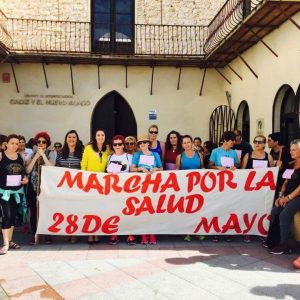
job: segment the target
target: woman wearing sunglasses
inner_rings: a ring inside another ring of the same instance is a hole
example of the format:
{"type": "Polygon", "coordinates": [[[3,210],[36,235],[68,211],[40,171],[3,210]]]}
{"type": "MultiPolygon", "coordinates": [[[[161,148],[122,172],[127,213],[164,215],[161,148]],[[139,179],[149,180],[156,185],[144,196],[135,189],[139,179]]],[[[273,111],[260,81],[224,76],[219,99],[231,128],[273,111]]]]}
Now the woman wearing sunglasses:
{"type": "MultiPolygon", "coordinates": [[[[57,142],[55,146],[60,146],[61,151],[57,149],[56,166],[61,167],[73,169],[80,169],[82,165],[80,165],[83,152],[83,146],[79,139],[79,138],[78,134],[76,130],[71,130],[65,135],[64,144],[62,148],[57,142]]],[[[71,243],[76,243],[77,241],[77,236],[73,236],[69,238],[71,243]]],[[[55,148],[58,149],[58,147],[55,148]]]]}
{"type": "MultiPolygon", "coordinates": [[[[48,148],[51,144],[51,140],[49,134],[46,132],[38,132],[34,138],[35,142],[37,146],[36,151],[33,155],[32,159],[28,165],[26,169],[27,173],[30,174],[30,178],[27,192],[29,208],[30,208],[30,221],[32,233],[32,238],[29,242],[30,245],[35,245],[36,241],[35,237],[37,225],[37,196],[39,195],[40,189],[41,167],[42,165],[51,166],[52,164],[49,159],[49,152],[48,148]]],[[[52,240],[50,236],[45,236],[45,244],[51,244],[52,240]]]]}
{"type": "MultiPolygon", "coordinates": [[[[115,135],[112,139],[112,145],[113,153],[109,155],[106,170],[107,173],[127,173],[129,172],[132,161],[132,155],[124,151],[124,137],[121,135],[115,135]]],[[[119,242],[118,235],[114,235],[110,237],[110,241],[109,244],[114,245],[115,245],[119,242]]],[[[133,235],[129,235],[127,239],[128,246],[129,245],[135,245],[135,239],[133,235]]]]}
{"type": "MultiPolygon", "coordinates": [[[[150,141],[148,136],[140,136],[138,139],[137,144],[139,148],[139,151],[135,153],[132,160],[132,164],[129,171],[133,172],[152,173],[158,171],[163,171],[162,163],[159,155],[155,152],[149,150],[150,145],[150,141]]],[[[156,236],[152,233],[149,238],[149,244],[156,244],[156,236]]],[[[148,244],[148,235],[142,235],[141,244],[148,244]]]]}
{"type": "MultiPolygon", "coordinates": [[[[262,135],[258,135],[254,138],[253,142],[253,146],[254,150],[250,153],[246,153],[243,158],[242,165],[242,169],[249,169],[266,168],[274,166],[274,164],[272,156],[266,152],[265,151],[266,141],[266,137],[262,135]]],[[[244,237],[244,242],[248,243],[252,242],[252,240],[250,236],[246,235],[244,237]]]]}
{"type": "Polygon", "coordinates": [[[254,150],[249,154],[249,153],[245,154],[245,155],[242,162],[242,169],[266,168],[274,166],[274,164],[272,156],[266,152],[265,151],[266,141],[266,137],[262,135],[258,135],[254,138],[253,143],[254,150]]]}
{"type": "Polygon", "coordinates": [[[153,152],[154,152],[158,153],[162,161],[165,156],[165,143],[157,139],[158,135],[158,126],[156,125],[151,125],[148,130],[149,137],[150,143],[151,141],[150,147],[149,149],[153,152]]]}
{"type": "Polygon", "coordinates": [[[125,139],[125,149],[128,154],[134,155],[134,154],[136,151],[137,144],[136,139],[135,137],[131,136],[127,136],[125,139]]]}
{"type": "Polygon", "coordinates": [[[0,250],[0,255],[6,254],[9,249],[19,249],[20,247],[17,243],[13,242],[12,239],[17,211],[17,207],[18,199],[26,202],[23,185],[28,183],[28,179],[26,175],[24,161],[22,157],[18,152],[19,138],[17,135],[13,134],[7,137],[6,142],[6,148],[0,159],[0,216],[3,218],[1,223],[3,240],[3,246],[0,250]]]}
{"type": "MultiPolygon", "coordinates": [[[[94,172],[104,172],[107,164],[108,158],[110,152],[110,148],[107,142],[106,137],[106,133],[101,129],[96,129],[91,141],[85,148],[83,154],[81,164],[81,170],[84,170],[94,172]]],[[[99,236],[88,236],[88,244],[99,243],[99,236]]]]}

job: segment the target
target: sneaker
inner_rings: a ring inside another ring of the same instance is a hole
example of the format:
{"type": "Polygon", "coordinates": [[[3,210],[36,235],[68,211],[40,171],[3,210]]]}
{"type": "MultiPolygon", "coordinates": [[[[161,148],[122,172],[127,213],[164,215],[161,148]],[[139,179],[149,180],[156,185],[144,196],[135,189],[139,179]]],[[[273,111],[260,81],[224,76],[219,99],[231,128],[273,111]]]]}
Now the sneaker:
{"type": "Polygon", "coordinates": [[[52,240],[51,236],[47,235],[45,237],[45,244],[49,244],[48,245],[52,244],[52,240]]]}
{"type": "Polygon", "coordinates": [[[186,235],[184,238],[184,241],[189,242],[191,242],[191,236],[190,235],[186,235]]]}
{"type": "Polygon", "coordinates": [[[146,235],[142,235],[141,244],[148,244],[148,240],[146,235]]]}
{"type": "Polygon", "coordinates": [[[268,252],[275,255],[290,254],[292,252],[291,248],[288,247],[290,246],[280,244],[280,245],[275,247],[268,252]]]}
{"type": "Polygon", "coordinates": [[[243,240],[244,240],[245,243],[251,243],[252,241],[251,237],[247,235],[245,235],[243,240]]]}
{"type": "Polygon", "coordinates": [[[226,242],[230,242],[234,239],[230,236],[225,236],[225,237],[226,242]]]}
{"type": "Polygon", "coordinates": [[[115,245],[119,242],[118,237],[117,235],[113,235],[115,236],[111,236],[109,243],[111,245],[115,245]]]}
{"type": "Polygon", "coordinates": [[[154,235],[150,235],[150,237],[149,244],[153,244],[152,245],[156,244],[156,236],[154,235]]]}
{"type": "Polygon", "coordinates": [[[127,244],[130,245],[135,245],[136,243],[134,236],[130,235],[129,235],[127,239],[127,244]]]}
{"type": "Polygon", "coordinates": [[[265,248],[270,248],[265,240],[263,243],[262,241],[262,246],[265,248]]]}
{"type": "Polygon", "coordinates": [[[213,236],[212,239],[213,242],[218,243],[220,240],[219,236],[213,236]]]}
{"type": "Polygon", "coordinates": [[[35,237],[33,236],[28,243],[29,245],[34,246],[36,242],[35,239],[35,237]]]}
{"type": "Polygon", "coordinates": [[[72,236],[70,240],[70,243],[73,244],[77,243],[78,239],[78,237],[76,236],[72,236]]]}
{"type": "Polygon", "coordinates": [[[198,235],[198,240],[202,241],[206,239],[206,237],[202,235],[200,235],[199,237],[198,235]]]}
{"type": "Polygon", "coordinates": [[[293,266],[294,264],[295,268],[300,269],[300,256],[295,260],[293,262],[293,266]]]}

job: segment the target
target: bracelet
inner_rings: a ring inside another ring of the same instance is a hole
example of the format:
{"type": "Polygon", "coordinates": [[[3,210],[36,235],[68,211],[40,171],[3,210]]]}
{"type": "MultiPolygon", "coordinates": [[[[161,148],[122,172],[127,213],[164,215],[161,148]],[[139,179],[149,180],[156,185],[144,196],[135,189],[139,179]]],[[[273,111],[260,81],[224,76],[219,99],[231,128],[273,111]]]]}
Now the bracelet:
{"type": "Polygon", "coordinates": [[[286,197],[290,200],[292,200],[292,197],[289,195],[286,197]]]}
{"type": "Polygon", "coordinates": [[[283,197],[283,192],[279,192],[279,198],[283,197]]]}

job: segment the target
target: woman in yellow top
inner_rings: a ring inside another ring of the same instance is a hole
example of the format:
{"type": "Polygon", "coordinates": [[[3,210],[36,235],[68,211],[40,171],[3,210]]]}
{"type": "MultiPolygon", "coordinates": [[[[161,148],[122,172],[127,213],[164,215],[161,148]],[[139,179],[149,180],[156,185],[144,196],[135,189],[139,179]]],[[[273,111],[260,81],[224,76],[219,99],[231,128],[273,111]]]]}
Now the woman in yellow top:
{"type": "MultiPolygon", "coordinates": [[[[81,165],[81,170],[96,172],[105,172],[105,170],[109,154],[110,154],[110,149],[106,141],[106,136],[105,132],[101,129],[96,129],[94,136],[92,137],[92,141],[85,147],[82,158],[81,165]]],[[[88,244],[99,243],[99,237],[97,236],[88,236],[88,244]]]]}
{"type": "Polygon", "coordinates": [[[101,129],[97,129],[94,136],[89,144],[85,147],[81,163],[81,170],[83,170],[95,172],[105,172],[108,156],[110,153],[110,149],[106,141],[106,136],[105,132],[101,129]]]}

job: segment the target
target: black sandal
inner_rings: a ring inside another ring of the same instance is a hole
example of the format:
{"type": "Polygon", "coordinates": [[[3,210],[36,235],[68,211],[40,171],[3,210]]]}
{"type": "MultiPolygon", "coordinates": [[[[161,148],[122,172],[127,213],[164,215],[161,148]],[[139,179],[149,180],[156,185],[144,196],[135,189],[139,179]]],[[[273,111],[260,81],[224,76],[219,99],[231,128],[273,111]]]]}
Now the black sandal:
{"type": "Polygon", "coordinates": [[[9,244],[9,249],[19,249],[22,247],[16,243],[12,241],[10,241],[9,244]]]}

